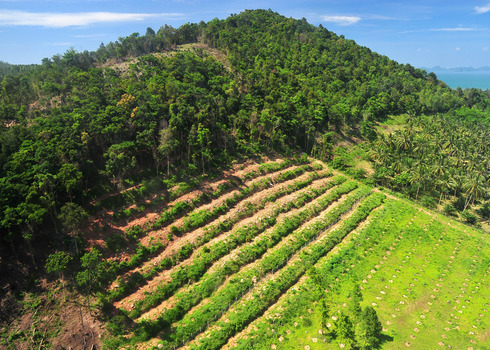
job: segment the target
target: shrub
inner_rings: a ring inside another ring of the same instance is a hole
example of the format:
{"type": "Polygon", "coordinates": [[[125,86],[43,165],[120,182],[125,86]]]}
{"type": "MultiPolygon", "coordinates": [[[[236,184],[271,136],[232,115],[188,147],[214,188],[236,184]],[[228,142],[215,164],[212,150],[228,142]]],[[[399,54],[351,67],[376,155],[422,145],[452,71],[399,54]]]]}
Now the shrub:
{"type": "Polygon", "coordinates": [[[135,225],[133,226],[132,226],[127,229],[126,230],[126,234],[128,238],[128,239],[135,240],[139,237],[143,235],[143,231],[140,225],[135,225]]]}
{"type": "Polygon", "coordinates": [[[443,209],[443,212],[447,215],[453,215],[453,217],[456,213],[456,208],[451,204],[446,204],[443,209]]]}
{"type": "Polygon", "coordinates": [[[428,208],[435,208],[436,206],[436,201],[433,197],[425,195],[421,197],[420,201],[422,205],[428,208]]]}
{"type": "Polygon", "coordinates": [[[465,221],[469,224],[474,225],[478,222],[478,217],[473,213],[468,210],[464,210],[461,214],[461,215],[465,221]]]}
{"type": "Polygon", "coordinates": [[[106,244],[109,249],[113,251],[119,251],[122,247],[126,245],[126,241],[122,234],[117,233],[110,236],[106,239],[106,244]]]}
{"type": "Polygon", "coordinates": [[[313,323],[312,323],[311,319],[307,318],[304,318],[303,321],[303,326],[306,327],[311,327],[313,323]]]}
{"type": "Polygon", "coordinates": [[[120,335],[124,334],[125,328],[125,319],[123,315],[117,315],[113,317],[112,317],[111,321],[106,324],[106,326],[110,333],[114,335],[120,335]]]}
{"type": "Polygon", "coordinates": [[[334,169],[343,170],[344,170],[346,165],[345,164],[345,160],[341,157],[337,156],[335,157],[334,157],[331,163],[331,165],[334,169]]]}
{"type": "Polygon", "coordinates": [[[167,258],[162,259],[160,263],[160,266],[164,269],[169,269],[173,264],[171,258],[165,257],[167,258]]]}
{"type": "Polygon", "coordinates": [[[179,236],[181,232],[179,228],[173,225],[173,226],[170,227],[170,230],[171,234],[178,236],[179,236]]]}
{"type": "Polygon", "coordinates": [[[483,219],[488,220],[490,219],[490,202],[486,202],[478,211],[478,213],[483,219]]]}
{"type": "Polygon", "coordinates": [[[360,168],[352,171],[352,176],[356,179],[361,180],[359,179],[364,179],[366,176],[366,170],[361,168],[360,168]]]}
{"type": "Polygon", "coordinates": [[[182,261],[189,257],[192,253],[194,246],[193,244],[189,243],[181,247],[177,253],[177,259],[180,261],[182,261]]]}

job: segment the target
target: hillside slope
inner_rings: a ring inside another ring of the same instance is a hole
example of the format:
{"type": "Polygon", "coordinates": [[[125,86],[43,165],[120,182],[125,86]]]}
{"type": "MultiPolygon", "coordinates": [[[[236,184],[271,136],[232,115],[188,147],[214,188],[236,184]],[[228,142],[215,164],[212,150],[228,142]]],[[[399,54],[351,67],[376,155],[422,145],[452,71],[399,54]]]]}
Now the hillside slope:
{"type": "Polygon", "coordinates": [[[389,59],[323,28],[265,10],[255,10],[212,21],[132,35],[92,52],[78,53],[72,50],[25,69],[5,65],[0,94],[0,293],[1,346],[10,348],[75,347],[83,342],[85,347],[146,348],[297,347],[365,347],[443,346],[484,348],[488,342],[485,320],[490,297],[485,284],[488,271],[488,234],[391,196],[373,184],[387,186],[428,203],[461,201],[465,211],[475,204],[485,213],[484,201],[489,199],[488,129],[490,112],[489,90],[451,90],[435,76],[389,59]],[[370,176],[349,168],[348,159],[363,157],[341,153],[357,144],[368,149],[362,156],[375,162],[370,176]],[[391,114],[404,123],[390,128],[391,114]],[[448,322],[441,330],[437,320],[448,322]],[[335,169],[355,175],[355,180],[335,169]]]}
{"type": "Polygon", "coordinates": [[[479,90],[453,91],[433,75],[406,65],[402,65],[325,29],[269,11],[256,10],[201,24],[187,24],[178,29],[164,27],[157,33],[150,31],[144,36],[134,35],[102,47],[95,52],[78,53],[72,50],[44,61],[42,65],[23,74],[5,76],[2,82],[0,102],[0,183],[0,234],[3,241],[22,242],[22,236],[35,240],[46,227],[56,233],[61,223],[57,217],[66,203],[86,204],[102,193],[131,186],[131,179],[189,167],[194,174],[206,172],[220,164],[227,164],[237,154],[251,154],[263,150],[300,150],[324,160],[332,159],[336,137],[373,139],[375,122],[390,114],[451,113],[463,118],[485,121],[488,116],[489,97],[479,90]],[[174,51],[180,45],[199,42],[193,49],[174,51]],[[122,65],[115,65],[110,62],[132,59],[122,65]]]}
{"type": "MultiPolygon", "coordinates": [[[[490,268],[488,235],[418,206],[362,184],[330,170],[321,161],[304,158],[286,158],[278,156],[237,165],[229,172],[184,191],[174,188],[169,204],[147,207],[143,215],[133,211],[121,218],[119,214],[134,206],[123,207],[112,214],[112,229],[108,230],[109,217],[90,219],[96,246],[82,256],[81,269],[73,266],[64,272],[75,277],[50,286],[52,296],[47,300],[28,293],[24,302],[26,315],[38,312],[46,329],[43,336],[37,332],[32,344],[60,344],[59,336],[90,342],[94,334],[102,334],[104,348],[204,348],[331,348],[359,346],[368,341],[356,324],[357,310],[373,307],[384,327],[376,342],[383,348],[392,349],[408,346],[419,348],[424,345],[483,348],[489,341],[486,323],[490,297],[486,282],[490,268]],[[79,317],[77,311],[62,319],[48,312],[70,306],[74,297],[85,314],[89,304],[94,308],[95,299],[89,297],[96,291],[99,299],[97,323],[86,313],[81,332],[73,324],[79,317]],[[339,333],[346,316],[350,318],[351,332],[339,333]],[[73,291],[76,285],[88,300],[80,300],[73,291]],[[360,298],[352,297],[357,287],[360,298]],[[82,280],[89,273],[91,281],[82,280]]],[[[4,344],[9,348],[29,343],[29,324],[22,318],[3,330],[4,344]]]]}

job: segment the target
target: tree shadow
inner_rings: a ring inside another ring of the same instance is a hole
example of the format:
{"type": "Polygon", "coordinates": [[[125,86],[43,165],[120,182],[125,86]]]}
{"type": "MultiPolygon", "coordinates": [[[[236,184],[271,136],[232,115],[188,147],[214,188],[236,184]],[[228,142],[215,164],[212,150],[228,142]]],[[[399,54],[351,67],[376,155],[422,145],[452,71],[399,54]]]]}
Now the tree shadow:
{"type": "Polygon", "coordinates": [[[378,348],[380,348],[385,344],[389,342],[391,342],[395,339],[391,336],[386,334],[381,334],[379,337],[379,344],[378,348]]]}

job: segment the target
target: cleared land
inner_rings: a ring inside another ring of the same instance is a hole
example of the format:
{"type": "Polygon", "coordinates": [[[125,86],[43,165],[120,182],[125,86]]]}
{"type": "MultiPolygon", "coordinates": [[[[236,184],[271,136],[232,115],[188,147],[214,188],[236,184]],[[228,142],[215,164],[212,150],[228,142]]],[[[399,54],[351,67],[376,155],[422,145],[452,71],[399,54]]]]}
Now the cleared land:
{"type": "Polygon", "coordinates": [[[110,286],[107,300],[128,317],[132,324],[132,331],[124,340],[144,350],[151,347],[197,349],[241,348],[290,349],[349,348],[355,340],[333,336],[339,314],[350,314],[353,287],[359,284],[363,298],[361,307],[373,306],[383,325],[382,348],[395,349],[409,347],[424,348],[483,349],[490,340],[487,325],[490,295],[487,279],[489,271],[488,236],[478,231],[330,171],[322,162],[303,158],[270,160],[260,165],[249,164],[240,171],[241,180],[226,188],[207,184],[215,193],[208,201],[196,201],[178,215],[165,214],[190,200],[187,194],[178,195],[160,216],[169,219],[157,225],[148,225],[139,239],[142,245],[155,248],[137,261],[121,270],[120,277],[110,286]]]}

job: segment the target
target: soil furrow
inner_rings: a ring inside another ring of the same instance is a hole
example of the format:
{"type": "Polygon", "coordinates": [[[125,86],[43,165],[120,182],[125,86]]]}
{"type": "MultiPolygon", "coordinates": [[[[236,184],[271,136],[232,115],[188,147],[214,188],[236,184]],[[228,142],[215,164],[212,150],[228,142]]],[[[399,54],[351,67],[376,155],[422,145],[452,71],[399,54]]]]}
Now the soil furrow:
{"type": "MultiPolygon", "coordinates": [[[[248,204],[256,205],[260,203],[271,194],[280,190],[284,189],[298,181],[306,180],[312,173],[306,173],[296,178],[256,193],[233,208],[225,214],[202,227],[190,232],[181,238],[178,243],[168,247],[163,253],[153,258],[145,265],[148,270],[160,263],[163,258],[173,255],[184,245],[190,243],[196,244],[197,239],[204,234],[207,228],[216,226],[228,219],[238,215],[241,211],[245,211],[248,204]]],[[[151,293],[157,286],[168,280],[174,269],[164,271],[148,282],[132,294],[119,301],[114,304],[115,307],[122,308],[130,310],[135,301],[142,300],[145,296],[145,292],[151,293]]],[[[177,266],[182,266],[182,264],[188,264],[192,259],[192,257],[182,262],[177,266]]],[[[144,273],[144,268],[134,271],[144,273]]],[[[223,239],[221,234],[215,238],[223,239]]],[[[327,170],[323,170],[323,175],[327,174],[327,170]]],[[[225,236],[231,232],[228,231],[225,236]]]]}

